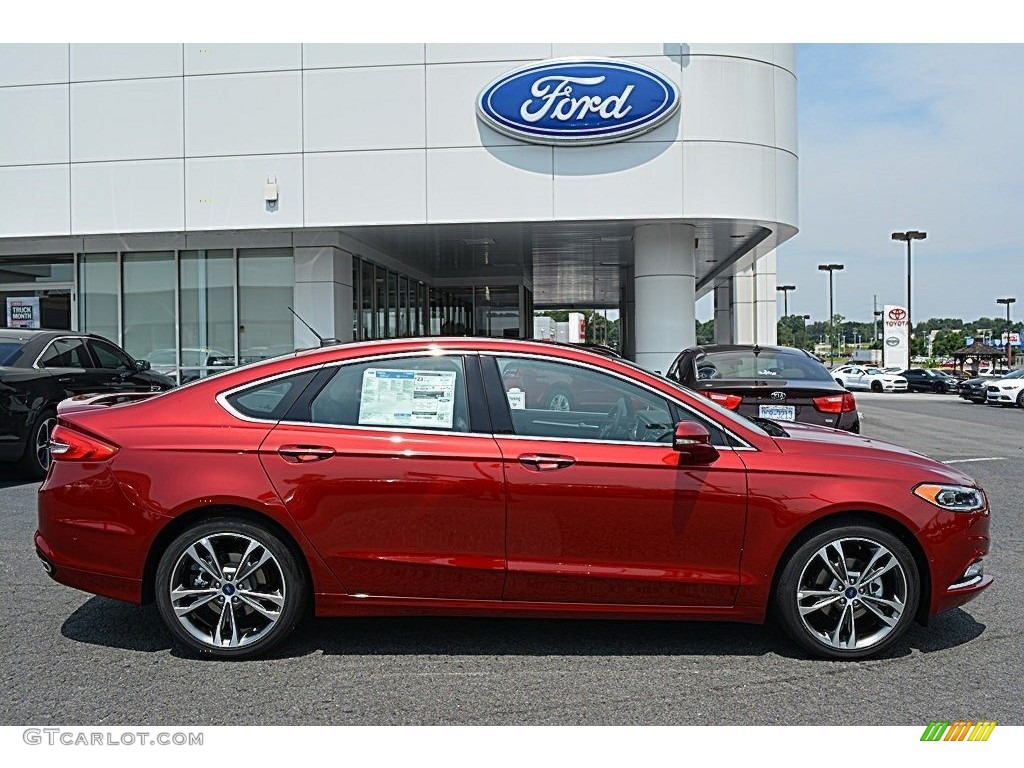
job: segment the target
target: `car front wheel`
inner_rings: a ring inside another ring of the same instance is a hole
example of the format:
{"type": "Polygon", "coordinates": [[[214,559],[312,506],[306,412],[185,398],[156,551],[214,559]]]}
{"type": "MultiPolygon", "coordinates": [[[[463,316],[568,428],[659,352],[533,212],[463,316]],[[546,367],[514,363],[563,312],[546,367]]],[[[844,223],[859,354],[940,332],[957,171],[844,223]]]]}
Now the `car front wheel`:
{"type": "Polygon", "coordinates": [[[783,628],[801,646],[815,655],[838,659],[857,659],[878,654],[891,646],[906,632],[916,613],[920,597],[920,581],[916,564],[909,550],[897,537],[885,530],[871,525],[848,525],[816,534],[800,545],[785,564],[775,591],[775,607],[783,628]]]}
{"type": "Polygon", "coordinates": [[[165,549],[158,566],[155,585],[156,600],[161,617],[175,638],[192,650],[222,658],[244,658],[264,654],[290,634],[302,616],[307,596],[302,573],[290,548],[267,528],[240,518],[222,517],[202,523],[182,533],[165,549]]]}

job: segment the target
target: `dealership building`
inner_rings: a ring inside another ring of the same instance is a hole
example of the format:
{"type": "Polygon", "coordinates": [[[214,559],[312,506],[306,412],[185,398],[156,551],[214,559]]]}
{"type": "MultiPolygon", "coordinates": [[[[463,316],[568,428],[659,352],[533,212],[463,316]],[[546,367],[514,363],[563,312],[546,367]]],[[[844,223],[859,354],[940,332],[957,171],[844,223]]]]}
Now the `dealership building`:
{"type": "Polygon", "coordinates": [[[232,362],[245,362],[316,344],[316,337],[288,311],[290,306],[322,336],[346,340],[447,333],[528,338],[533,332],[533,312],[542,309],[614,309],[620,312],[622,351],[648,369],[664,370],[680,349],[694,342],[695,302],[712,292],[718,341],[775,343],[775,248],[797,232],[797,87],[792,44],[530,44],[290,44],[0,45],[0,288],[3,324],[66,328],[98,333],[117,341],[134,356],[190,365],[208,350],[232,362]]]}

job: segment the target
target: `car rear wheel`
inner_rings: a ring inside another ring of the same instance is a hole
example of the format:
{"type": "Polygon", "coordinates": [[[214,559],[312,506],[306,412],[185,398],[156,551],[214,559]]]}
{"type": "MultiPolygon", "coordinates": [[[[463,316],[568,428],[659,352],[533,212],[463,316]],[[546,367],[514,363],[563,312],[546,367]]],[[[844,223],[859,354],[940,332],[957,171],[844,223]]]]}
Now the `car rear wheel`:
{"type": "Polygon", "coordinates": [[[222,658],[245,658],[264,654],[290,634],[302,616],[307,596],[303,577],[291,549],[266,527],[239,518],[223,517],[204,522],[182,533],[164,551],[157,569],[155,586],[156,600],[161,617],[175,638],[192,650],[222,658]]]}
{"type": "Polygon", "coordinates": [[[871,391],[876,392],[882,392],[883,388],[882,384],[878,381],[873,381],[870,387],[871,391]]]}
{"type": "Polygon", "coordinates": [[[869,525],[849,525],[814,534],[792,553],[780,575],[774,597],[777,614],[785,631],[801,646],[815,655],[838,659],[856,659],[878,654],[891,646],[906,632],[916,613],[920,597],[920,580],[914,558],[904,544],[888,531],[869,525]]]}
{"type": "Polygon", "coordinates": [[[548,397],[547,406],[547,410],[564,411],[568,411],[573,410],[573,404],[571,396],[568,391],[562,389],[552,390],[548,397]]]}
{"type": "Polygon", "coordinates": [[[49,443],[51,434],[56,424],[56,414],[51,410],[46,410],[39,415],[33,424],[26,442],[25,450],[17,465],[18,473],[29,479],[41,479],[45,477],[50,463],[49,443]]]}

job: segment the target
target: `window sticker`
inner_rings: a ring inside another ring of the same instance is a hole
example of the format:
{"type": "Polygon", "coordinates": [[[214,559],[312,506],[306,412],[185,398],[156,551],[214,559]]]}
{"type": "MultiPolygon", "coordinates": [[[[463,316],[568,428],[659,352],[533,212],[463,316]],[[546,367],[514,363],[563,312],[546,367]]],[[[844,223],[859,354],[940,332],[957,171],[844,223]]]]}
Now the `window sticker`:
{"type": "Polygon", "coordinates": [[[370,368],[364,371],[360,402],[359,425],[370,425],[427,427],[451,429],[454,422],[454,394],[456,371],[444,371],[380,369],[370,368]]]}
{"type": "Polygon", "coordinates": [[[510,409],[515,410],[526,410],[526,393],[519,388],[513,387],[506,392],[510,409]]]}

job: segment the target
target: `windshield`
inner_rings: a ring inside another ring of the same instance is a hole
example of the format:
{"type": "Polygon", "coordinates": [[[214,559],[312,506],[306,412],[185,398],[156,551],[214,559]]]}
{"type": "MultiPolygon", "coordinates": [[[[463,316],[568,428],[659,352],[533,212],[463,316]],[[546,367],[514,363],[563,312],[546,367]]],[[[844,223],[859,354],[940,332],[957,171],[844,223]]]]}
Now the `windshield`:
{"type": "Polygon", "coordinates": [[[801,353],[782,349],[760,349],[756,355],[753,348],[710,352],[696,361],[698,379],[720,379],[725,380],[748,379],[775,379],[791,381],[831,381],[831,374],[821,363],[801,353]]]}
{"type": "Polygon", "coordinates": [[[22,343],[16,342],[0,342],[0,365],[9,365],[18,357],[23,347],[22,343]]]}
{"type": "Polygon", "coordinates": [[[883,371],[877,368],[866,368],[865,370],[868,375],[885,375],[883,371]]]}

